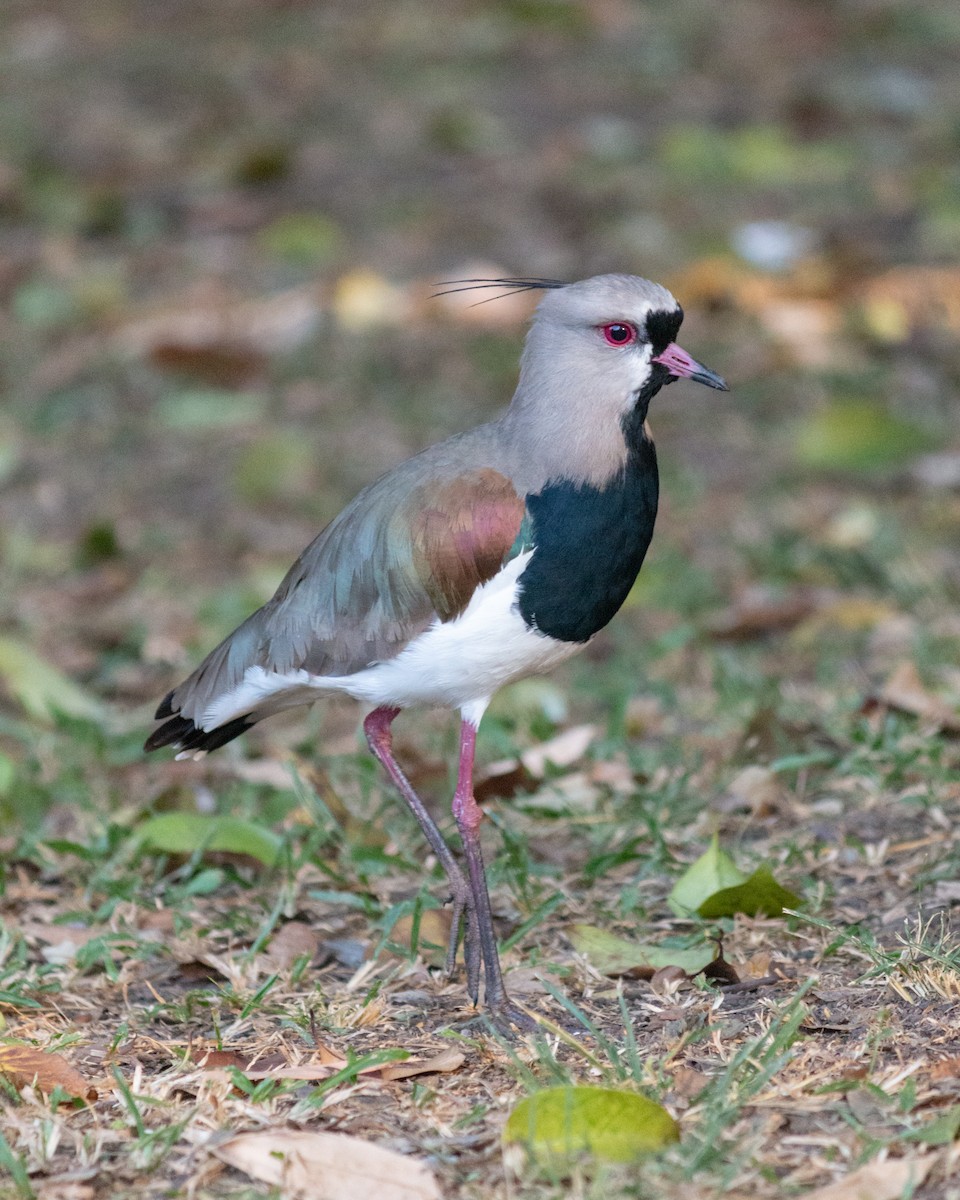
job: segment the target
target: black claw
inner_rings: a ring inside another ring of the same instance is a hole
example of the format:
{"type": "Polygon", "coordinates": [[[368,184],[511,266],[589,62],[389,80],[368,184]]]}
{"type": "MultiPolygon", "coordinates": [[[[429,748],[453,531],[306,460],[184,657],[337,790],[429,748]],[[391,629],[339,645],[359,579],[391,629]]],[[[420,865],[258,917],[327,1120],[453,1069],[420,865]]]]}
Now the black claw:
{"type": "Polygon", "coordinates": [[[512,1038],[521,1035],[540,1031],[541,1027],[535,1019],[516,1005],[504,994],[503,1001],[499,1006],[491,1008],[488,1014],[488,1018],[495,1028],[505,1037],[512,1038]]]}

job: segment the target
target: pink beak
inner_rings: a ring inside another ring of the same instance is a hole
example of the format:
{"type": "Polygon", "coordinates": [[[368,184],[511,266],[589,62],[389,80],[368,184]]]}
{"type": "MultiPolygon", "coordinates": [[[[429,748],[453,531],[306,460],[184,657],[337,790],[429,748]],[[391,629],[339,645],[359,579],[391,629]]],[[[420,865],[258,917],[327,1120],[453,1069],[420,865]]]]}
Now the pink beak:
{"type": "Polygon", "coordinates": [[[715,389],[724,391],[728,390],[726,382],[717,374],[696,361],[676,343],[670,343],[662,353],[652,358],[652,362],[662,365],[675,377],[685,377],[715,389]]]}

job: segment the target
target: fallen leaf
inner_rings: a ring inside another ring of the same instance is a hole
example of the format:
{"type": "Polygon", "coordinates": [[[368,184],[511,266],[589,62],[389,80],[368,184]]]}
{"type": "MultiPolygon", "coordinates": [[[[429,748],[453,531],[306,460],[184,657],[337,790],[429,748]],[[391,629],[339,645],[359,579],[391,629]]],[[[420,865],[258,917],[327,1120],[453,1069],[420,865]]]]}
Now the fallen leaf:
{"type": "MultiPolygon", "coordinates": [[[[252,1082],[271,1080],[321,1081],[329,1078],[349,1065],[348,1060],[322,1046],[318,1046],[316,1054],[309,1060],[296,1063],[286,1062],[276,1053],[259,1057],[230,1050],[199,1051],[192,1056],[196,1065],[205,1070],[236,1069],[252,1082]]],[[[384,1055],[393,1055],[403,1061],[389,1062],[375,1062],[357,1069],[356,1075],[378,1078],[385,1082],[392,1082],[425,1074],[445,1073],[457,1070],[466,1060],[463,1051],[450,1047],[426,1059],[402,1058],[405,1052],[399,1049],[382,1051],[384,1055]]]]}
{"type": "Polygon", "coordinates": [[[668,996],[676,991],[677,987],[688,979],[688,973],[676,965],[670,965],[656,970],[650,981],[651,990],[658,995],[668,996]]]}
{"type": "Polygon", "coordinates": [[[777,597],[765,590],[751,590],[744,593],[730,607],[708,620],[707,631],[716,640],[747,640],[790,629],[809,617],[816,610],[816,597],[810,590],[798,590],[777,597]]]}
{"type": "Polygon", "coordinates": [[[620,1089],[577,1086],[548,1088],[524,1099],[514,1107],[504,1128],[503,1139],[506,1144],[521,1144],[535,1160],[566,1162],[584,1153],[608,1162],[629,1162],[679,1140],[679,1127],[665,1109],[648,1098],[620,1089]]]}
{"type": "Polygon", "coordinates": [[[90,720],[100,719],[102,710],[98,702],[69,678],[44,659],[34,648],[12,637],[0,638],[0,678],[6,690],[31,717],[46,723],[52,722],[57,714],[90,720]]]}
{"type": "Polygon", "coordinates": [[[509,797],[519,792],[535,792],[537,782],[545,778],[550,768],[567,768],[582,758],[599,733],[598,726],[586,724],[568,728],[556,736],[525,751],[517,758],[498,760],[487,767],[475,789],[479,801],[497,797],[509,797]]]}
{"type": "Polygon", "coordinates": [[[830,471],[867,472],[878,469],[889,469],[930,448],[930,436],[924,428],[890,411],[885,404],[870,399],[853,396],[836,398],[816,412],[807,415],[796,428],[793,443],[797,459],[805,467],[830,471]]]}
{"type": "Polygon", "coordinates": [[[687,916],[699,910],[702,903],[719,891],[742,884],[748,877],[736,867],[731,858],[720,848],[718,838],[715,834],[708,848],[683,874],[674,885],[668,897],[668,905],[677,916],[687,916]]]}
{"type": "Polygon", "coordinates": [[[140,824],[137,831],[142,843],[155,850],[170,854],[191,855],[198,850],[246,855],[270,867],[276,860],[283,840],[270,830],[241,819],[184,812],[160,814],[140,824]]]}
{"type": "Polygon", "coordinates": [[[199,1051],[191,1055],[193,1061],[202,1069],[211,1070],[234,1068],[245,1073],[251,1061],[251,1056],[230,1050],[213,1050],[199,1051]]]}
{"type": "Polygon", "coordinates": [[[864,322],[869,332],[880,341],[891,343],[906,341],[915,330],[930,329],[940,332],[949,331],[960,337],[960,270],[955,266],[926,266],[912,265],[894,268],[870,280],[861,287],[860,300],[864,322]]]}
{"type": "MultiPolygon", "coordinates": [[[[420,912],[417,932],[417,951],[426,962],[441,965],[445,960],[451,932],[452,910],[448,908],[442,909],[426,909],[420,912]]],[[[390,940],[397,945],[406,948],[413,948],[414,920],[413,915],[405,915],[398,918],[390,933],[390,940]]]]}
{"type": "Polygon", "coordinates": [[[798,645],[813,647],[827,634],[832,632],[853,633],[871,630],[897,616],[897,612],[890,604],[865,597],[845,597],[825,604],[803,621],[792,635],[798,645]]]}
{"type": "Polygon", "coordinates": [[[926,689],[913,662],[906,660],[896,667],[878,692],[866,700],[867,707],[878,704],[906,714],[916,716],[934,725],[941,730],[952,733],[960,733],[960,714],[926,689]]]}
{"type": "Polygon", "coordinates": [[[686,1066],[681,1066],[673,1073],[671,1090],[674,1095],[690,1100],[694,1099],[708,1086],[711,1081],[710,1077],[694,1068],[686,1066]]]}
{"type": "Polygon", "coordinates": [[[773,917],[780,916],[785,908],[797,908],[802,902],[802,898],[784,888],[777,882],[768,868],[761,867],[741,883],[715,892],[699,905],[697,911],[700,916],[711,919],[738,914],[773,917]]]}
{"type": "Polygon", "coordinates": [[[522,792],[530,793],[536,790],[537,781],[518,759],[505,759],[489,764],[476,779],[474,786],[474,793],[477,803],[482,805],[494,799],[509,799],[522,792]]]}
{"type": "Polygon", "coordinates": [[[582,758],[599,733],[599,728],[591,723],[570,727],[554,737],[529,749],[520,755],[520,762],[535,778],[542,779],[546,774],[549,767],[562,768],[570,766],[582,758]]]}
{"type": "Polygon", "coordinates": [[[333,1197],[348,1196],[353,1200],[442,1200],[436,1178],[425,1164],[358,1138],[332,1133],[284,1129],[263,1132],[245,1133],[231,1138],[213,1150],[216,1157],[253,1178],[282,1189],[285,1196],[306,1200],[329,1200],[333,1197]]]}
{"type": "Polygon", "coordinates": [[[306,957],[311,960],[316,954],[320,945],[320,934],[305,922],[289,921],[280,928],[270,940],[265,956],[274,970],[288,970],[299,959],[306,957]]]}
{"type": "Polygon", "coordinates": [[[227,388],[238,388],[261,376],[267,365],[267,357],[253,347],[216,341],[198,345],[191,345],[178,341],[160,340],[148,350],[149,363],[159,370],[193,377],[211,385],[227,388]]]}
{"type": "Polygon", "coordinates": [[[960,1105],[954,1104],[942,1112],[932,1120],[920,1128],[912,1131],[905,1136],[905,1140],[922,1142],[928,1145],[943,1145],[952,1144],[957,1138],[960,1133],[960,1105]]]}
{"type": "Polygon", "coordinates": [[[898,1200],[905,1194],[912,1195],[915,1188],[922,1184],[937,1157],[935,1152],[913,1158],[891,1159],[870,1162],[833,1183],[805,1194],[808,1200],[898,1200]]]}
{"type": "Polygon", "coordinates": [[[180,354],[227,347],[234,353],[244,351],[249,354],[268,355],[293,350],[312,335],[320,320],[321,306],[318,290],[312,287],[290,289],[270,296],[253,298],[238,296],[216,286],[204,285],[158,312],[139,316],[119,327],[114,336],[119,349],[148,358],[161,346],[176,346],[180,354]]]}
{"type": "Polygon", "coordinates": [[[659,945],[649,945],[628,939],[587,924],[576,924],[566,933],[576,952],[586,957],[600,974],[611,976],[631,976],[650,979],[656,972],[665,968],[677,967],[691,975],[703,970],[715,957],[717,948],[711,943],[689,948],[675,948],[659,945]]]}
{"type": "Polygon", "coordinates": [[[467,1059],[461,1051],[450,1047],[427,1059],[414,1059],[380,1068],[381,1078],[386,1081],[395,1081],[419,1075],[437,1073],[447,1073],[457,1070],[467,1059]]]}
{"type": "Polygon", "coordinates": [[[782,796],[782,787],[776,774],[769,768],[754,764],[743,768],[728,785],[725,797],[724,812],[734,807],[749,809],[756,817],[768,816],[777,810],[782,796]]]}
{"type": "Polygon", "coordinates": [[[23,1045],[1,1044],[0,1049],[0,1072],[9,1078],[15,1087],[35,1086],[44,1093],[50,1093],[58,1088],[72,1098],[79,1098],[89,1101],[97,1100],[97,1092],[62,1055],[23,1045]]]}
{"type": "Polygon", "coordinates": [[[836,303],[815,299],[781,300],[766,305],[759,315],[762,324],[789,354],[792,361],[800,366],[814,370],[829,368],[838,364],[838,355],[835,343],[843,324],[843,315],[836,303]]]}
{"type": "Polygon", "coordinates": [[[960,1078],[960,1055],[953,1055],[935,1062],[929,1069],[928,1076],[931,1081],[948,1079],[952,1080],[960,1078]]]}

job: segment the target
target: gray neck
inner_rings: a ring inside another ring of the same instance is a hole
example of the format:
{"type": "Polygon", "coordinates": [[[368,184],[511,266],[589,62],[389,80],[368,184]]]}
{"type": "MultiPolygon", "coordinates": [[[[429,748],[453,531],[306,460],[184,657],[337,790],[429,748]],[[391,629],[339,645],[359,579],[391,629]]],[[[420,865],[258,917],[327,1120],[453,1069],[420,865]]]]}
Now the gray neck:
{"type": "Polygon", "coordinates": [[[628,453],[620,418],[631,409],[634,397],[623,393],[622,378],[616,384],[597,373],[585,379],[582,364],[569,362],[564,344],[541,325],[533,324],[522,356],[519,383],[510,407],[498,423],[502,447],[510,454],[512,479],[524,492],[538,491],[548,482],[569,478],[600,487],[624,467],[628,453]]]}

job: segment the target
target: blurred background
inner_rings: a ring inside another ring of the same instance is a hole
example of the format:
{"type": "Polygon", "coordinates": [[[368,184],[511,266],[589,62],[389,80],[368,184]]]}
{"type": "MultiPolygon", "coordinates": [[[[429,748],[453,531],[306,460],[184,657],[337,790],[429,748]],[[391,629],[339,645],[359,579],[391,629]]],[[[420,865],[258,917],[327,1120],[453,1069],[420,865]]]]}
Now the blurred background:
{"type": "MultiPolygon", "coordinates": [[[[478,275],[640,273],[667,283],[688,310],[682,343],[731,382],[729,396],[681,385],[658,397],[653,419],[663,471],[663,508],[652,553],[625,615],[558,681],[502,710],[515,732],[531,703],[538,720],[615,709],[638,736],[658,730],[657,696],[724,755],[761,711],[781,714],[760,731],[779,744],[792,719],[830,724],[907,666],[918,695],[960,696],[957,517],[960,510],[960,267],[960,11],[952,0],[742,0],[635,3],[624,0],[346,3],[303,0],[92,0],[84,5],[5,0],[0,15],[0,549],[2,572],[0,793],[32,822],[64,793],[65,751],[49,722],[92,717],[116,736],[106,777],[91,784],[89,756],[74,765],[83,795],[153,796],[168,766],[139,763],[149,706],[273,589],[289,562],[359,486],[423,445],[490,416],[510,398],[528,305],[516,297],[480,307],[430,297],[436,281],[478,275]]],[[[262,726],[249,742],[263,751],[304,737],[315,718],[262,726]]],[[[355,709],[324,717],[331,747],[354,745],[355,709]]]]}

